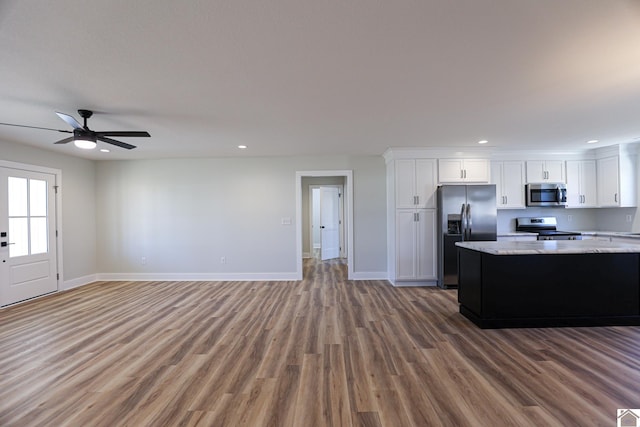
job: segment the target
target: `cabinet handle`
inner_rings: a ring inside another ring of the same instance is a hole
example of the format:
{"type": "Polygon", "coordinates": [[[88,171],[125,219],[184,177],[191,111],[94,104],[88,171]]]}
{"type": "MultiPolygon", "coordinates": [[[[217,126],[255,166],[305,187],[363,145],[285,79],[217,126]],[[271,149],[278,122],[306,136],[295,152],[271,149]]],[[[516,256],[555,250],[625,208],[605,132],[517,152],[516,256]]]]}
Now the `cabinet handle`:
{"type": "Polygon", "coordinates": [[[468,171],[464,170],[464,177],[466,180],[467,176],[467,172],[468,171]]]}
{"type": "Polygon", "coordinates": [[[460,177],[461,179],[464,178],[464,171],[462,168],[460,171],[460,177]]]}
{"type": "Polygon", "coordinates": [[[419,197],[420,196],[415,196],[416,202],[415,204],[418,205],[420,204],[419,197]]]}
{"type": "Polygon", "coordinates": [[[614,193],[614,199],[615,203],[618,203],[618,194],[616,193],[614,193]]]}
{"type": "Polygon", "coordinates": [[[504,196],[504,203],[505,205],[508,204],[508,196],[504,196]]]}

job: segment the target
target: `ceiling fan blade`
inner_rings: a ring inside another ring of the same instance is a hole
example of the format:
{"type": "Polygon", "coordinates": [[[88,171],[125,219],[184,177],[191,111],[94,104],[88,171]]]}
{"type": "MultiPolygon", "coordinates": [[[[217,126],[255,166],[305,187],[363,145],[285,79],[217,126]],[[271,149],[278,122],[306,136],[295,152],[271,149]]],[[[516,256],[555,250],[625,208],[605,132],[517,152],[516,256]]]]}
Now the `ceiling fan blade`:
{"type": "Polygon", "coordinates": [[[64,113],[56,112],[58,116],[72,127],[75,129],[84,129],[84,128],[76,119],[71,116],[64,113]]]}
{"type": "Polygon", "coordinates": [[[73,133],[73,131],[66,130],[62,130],[50,128],[40,127],[31,126],[15,124],[5,123],[0,123],[0,125],[19,127],[35,129],[48,130],[66,133],[73,133]]]}
{"type": "Polygon", "coordinates": [[[103,142],[118,146],[122,148],[128,149],[132,149],[137,147],[133,145],[132,145],[119,141],[109,138],[103,137],[105,136],[96,135],[96,139],[103,142]]]}
{"type": "Polygon", "coordinates": [[[70,142],[74,140],[75,136],[72,136],[58,141],[53,144],[65,144],[70,142]]]}
{"type": "Polygon", "coordinates": [[[97,136],[107,136],[128,137],[150,137],[149,133],[145,131],[102,131],[98,132],[95,132],[97,136]]]}

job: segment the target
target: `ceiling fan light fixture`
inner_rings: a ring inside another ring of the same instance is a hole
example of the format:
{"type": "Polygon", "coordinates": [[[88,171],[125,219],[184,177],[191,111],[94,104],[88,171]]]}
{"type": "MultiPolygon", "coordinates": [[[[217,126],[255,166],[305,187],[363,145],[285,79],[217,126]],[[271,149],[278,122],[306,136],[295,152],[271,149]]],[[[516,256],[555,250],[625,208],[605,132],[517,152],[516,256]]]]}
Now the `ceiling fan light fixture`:
{"type": "Polygon", "coordinates": [[[74,141],[74,145],[79,148],[83,149],[87,149],[87,150],[96,148],[97,144],[96,142],[89,139],[75,139],[74,141]]]}

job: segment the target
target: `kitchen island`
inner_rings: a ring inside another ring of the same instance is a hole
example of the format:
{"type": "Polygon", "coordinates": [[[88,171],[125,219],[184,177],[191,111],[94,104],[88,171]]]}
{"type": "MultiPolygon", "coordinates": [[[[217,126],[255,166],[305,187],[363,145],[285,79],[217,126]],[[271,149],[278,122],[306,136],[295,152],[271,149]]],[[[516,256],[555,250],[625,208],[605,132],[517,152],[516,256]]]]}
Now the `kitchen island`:
{"type": "Polygon", "coordinates": [[[640,325],[640,245],[590,240],[564,241],[554,241],[458,242],[459,277],[458,300],[460,304],[460,313],[482,328],[580,326],[640,325]]]}

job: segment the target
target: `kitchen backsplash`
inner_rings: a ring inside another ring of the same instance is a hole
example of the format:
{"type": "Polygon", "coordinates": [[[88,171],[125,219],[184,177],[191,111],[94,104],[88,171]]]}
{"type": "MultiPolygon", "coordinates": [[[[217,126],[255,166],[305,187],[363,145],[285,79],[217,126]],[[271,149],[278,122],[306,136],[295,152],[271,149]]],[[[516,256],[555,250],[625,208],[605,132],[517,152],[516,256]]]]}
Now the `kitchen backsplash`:
{"type": "Polygon", "coordinates": [[[497,232],[511,232],[515,231],[515,218],[520,217],[551,216],[556,217],[558,222],[557,229],[565,231],[607,231],[636,232],[640,231],[640,219],[636,225],[636,212],[637,208],[605,208],[583,209],[549,208],[529,208],[525,209],[498,210],[497,217],[497,232]]]}

